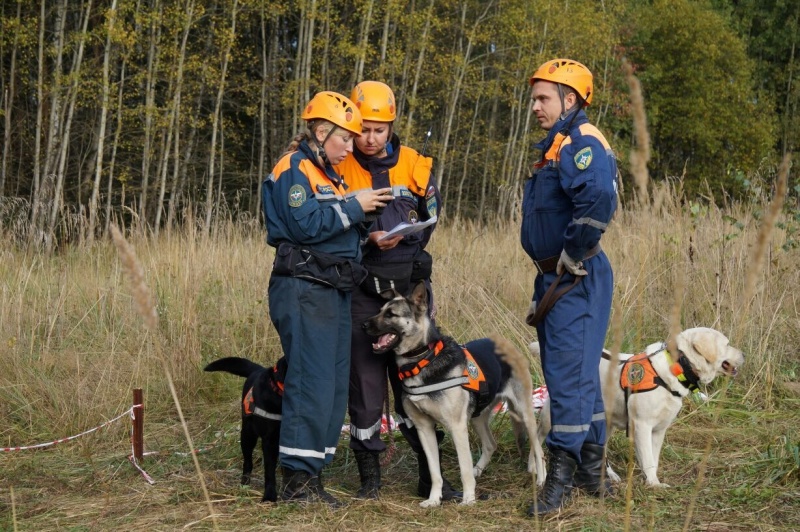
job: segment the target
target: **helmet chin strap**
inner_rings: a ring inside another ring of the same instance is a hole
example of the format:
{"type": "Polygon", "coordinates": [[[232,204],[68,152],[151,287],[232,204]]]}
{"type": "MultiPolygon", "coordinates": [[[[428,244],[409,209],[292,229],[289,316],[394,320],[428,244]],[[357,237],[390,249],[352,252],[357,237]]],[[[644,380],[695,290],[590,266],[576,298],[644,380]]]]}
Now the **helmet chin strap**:
{"type": "Polygon", "coordinates": [[[324,145],[330,137],[338,127],[335,123],[326,136],[324,140],[320,143],[317,139],[316,134],[313,134],[312,137],[317,147],[317,155],[325,164],[329,164],[329,160],[325,151],[324,145]]]}
{"type": "Polygon", "coordinates": [[[568,113],[565,103],[565,95],[561,83],[557,83],[557,89],[561,105],[561,109],[560,120],[565,119],[568,113]]]}

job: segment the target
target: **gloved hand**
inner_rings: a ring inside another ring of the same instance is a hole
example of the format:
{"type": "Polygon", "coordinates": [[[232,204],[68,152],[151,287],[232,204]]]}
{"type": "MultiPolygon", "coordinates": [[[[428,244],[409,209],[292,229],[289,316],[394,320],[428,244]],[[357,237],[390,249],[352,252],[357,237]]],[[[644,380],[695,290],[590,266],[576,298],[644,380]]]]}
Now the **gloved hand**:
{"type": "Polygon", "coordinates": [[[530,326],[534,326],[533,321],[532,321],[535,314],[537,304],[535,300],[532,300],[530,304],[529,308],[525,317],[525,323],[530,326]]]}
{"type": "Polygon", "coordinates": [[[556,268],[557,275],[561,275],[565,270],[576,276],[585,276],[589,274],[583,267],[582,261],[575,261],[569,256],[565,250],[563,249],[556,268]]]}

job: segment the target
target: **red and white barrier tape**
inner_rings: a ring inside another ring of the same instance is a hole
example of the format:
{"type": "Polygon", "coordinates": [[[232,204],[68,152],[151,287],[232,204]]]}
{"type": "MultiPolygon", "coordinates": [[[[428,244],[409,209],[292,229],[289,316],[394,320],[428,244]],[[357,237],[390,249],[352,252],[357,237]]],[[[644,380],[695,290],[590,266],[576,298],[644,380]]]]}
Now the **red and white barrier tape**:
{"type": "MultiPolygon", "coordinates": [[[[0,452],[22,451],[45,448],[73,440],[94,432],[111,424],[130,413],[131,420],[135,420],[135,408],[143,406],[137,404],[113,418],[98,426],[87,430],[78,434],[49,442],[26,446],[0,447],[0,452]]],[[[143,456],[164,455],[172,454],[180,456],[188,456],[205,452],[215,447],[218,439],[201,449],[195,449],[192,453],[180,452],[168,452],[152,451],[143,453],[143,456]]],[[[533,390],[532,399],[534,410],[540,411],[548,395],[546,385],[533,390]]],[[[383,415],[381,422],[381,435],[389,432],[398,430],[398,426],[393,417],[383,415]]],[[[131,438],[131,453],[127,458],[142,475],[149,484],[156,483],[140,466],[134,455],[133,448],[133,438],[131,438]]],[[[346,423],[342,428],[342,432],[350,434],[350,426],[346,423]]],[[[504,402],[496,407],[496,411],[504,411],[506,407],[504,402]]]]}
{"type": "Polygon", "coordinates": [[[29,450],[44,448],[73,440],[96,431],[107,426],[130,413],[133,417],[133,409],[143,405],[134,405],[129,409],[110,420],[98,426],[75,435],[63,438],[50,442],[27,446],[4,447],[0,448],[0,452],[5,452],[29,450]]]}

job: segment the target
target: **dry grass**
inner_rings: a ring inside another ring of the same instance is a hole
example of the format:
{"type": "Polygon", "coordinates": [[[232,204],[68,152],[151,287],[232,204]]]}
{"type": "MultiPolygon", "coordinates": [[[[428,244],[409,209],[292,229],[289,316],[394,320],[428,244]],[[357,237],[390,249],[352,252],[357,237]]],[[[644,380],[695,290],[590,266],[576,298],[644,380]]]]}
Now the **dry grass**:
{"type": "MultiPolygon", "coordinates": [[[[523,516],[533,488],[516,451],[507,418],[493,422],[501,447],[477,487],[492,498],[464,508],[452,504],[422,511],[415,496],[416,462],[400,437],[397,453],[385,470],[380,502],[355,502],[343,511],[259,503],[262,485],[239,488],[238,405],[241,381],[231,376],[202,374],[203,364],[223,356],[243,356],[266,364],[277,359],[281,348],[268,318],[265,289],[272,255],[259,229],[222,225],[211,239],[201,239],[192,230],[151,239],[134,238],[141,283],[148,288],[156,314],[148,314],[110,241],[88,249],[67,249],[50,258],[5,247],[0,254],[0,445],[28,445],[78,433],[130,408],[133,387],[146,390],[145,449],[163,453],[144,460],[143,467],[156,481],[150,486],[129,463],[129,423],[124,420],[71,443],[41,451],[0,453],[0,530],[172,530],[185,528],[207,530],[394,530],[398,528],[449,530],[785,530],[800,522],[800,412],[800,368],[796,252],[780,249],[788,236],[779,222],[763,242],[765,258],[749,292],[745,283],[759,236],[752,207],[690,211],[669,188],[652,191],[657,205],[621,211],[603,241],[616,275],[615,305],[609,343],[629,352],[667,336],[673,318],[684,327],[704,325],[721,329],[748,357],[741,376],[732,381],[720,380],[708,390],[713,400],[703,406],[687,402],[677,424],[668,432],[659,475],[673,490],[647,490],[634,470],[629,502],[622,496],[605,502],[580,496],[560,515],[539,524],[523,516]],[[216,444],[196,457],[210,496],[207,502],[191,456],[166,375],[171,375],[190,439],[200,448],[216,444]],[[146,325],[143,315],[155,320],[155,329],[146,325]]],[[[437,320],[446,333],[464,340],[499,332],[522,349],[534,336],[522,320],[532,293],[533,271],[519,245],[516,224],[493,228],[466,225],[438,228],[432,243],[437,320]]],[[[344,439],[325,483],[344,499],[357,491],[357,471],[344,439]]],[[[631,452],[623,433],[610,442],[610,456],[621,472],[631,452]]],[[[444,444],[446,476],[459,484],[454,450],[448,438],[444,444]]],[[[534,361],[534,384],[542,383],[538,363],[534,361]]]]}

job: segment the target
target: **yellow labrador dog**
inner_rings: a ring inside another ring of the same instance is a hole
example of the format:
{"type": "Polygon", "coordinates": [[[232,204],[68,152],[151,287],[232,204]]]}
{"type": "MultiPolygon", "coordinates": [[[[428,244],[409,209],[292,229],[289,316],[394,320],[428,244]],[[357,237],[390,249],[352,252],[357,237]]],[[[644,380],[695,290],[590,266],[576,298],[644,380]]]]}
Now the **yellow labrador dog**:
{"type": "MultiPolygon", "coordinates": [[[[728,338],[717,330],[702,327],[684,330],[675,338],[679,357],[675,361],[664,343],[650,344],[642,354],[619,354],[619,363],[613,365],[610,352],[604,350],[600,365],[601,388],[609,422],[607,433],[609,439],[614,429],[633,430],[636,458],[649,486],[669,487],[659,481],[657,474],[660,454],[666,431],[676,418],[682,406],[683,398],[694,392],[699,393],[698,383],[707,384],[720,375],[735,376],[745,360],[742,352],[729,344],[728,338]]],[[[548,399],[544,404],[538,425],[538,436],[543,442],[551,426],[548,399]]],[[[619,481],[619,477],[609,465],[606,470],[610,480],[619,481]]],[[[534,356],[539,354],[538,341],[529,345],[534,356]]]]}

